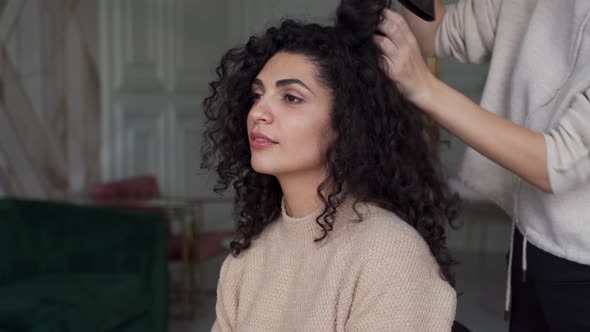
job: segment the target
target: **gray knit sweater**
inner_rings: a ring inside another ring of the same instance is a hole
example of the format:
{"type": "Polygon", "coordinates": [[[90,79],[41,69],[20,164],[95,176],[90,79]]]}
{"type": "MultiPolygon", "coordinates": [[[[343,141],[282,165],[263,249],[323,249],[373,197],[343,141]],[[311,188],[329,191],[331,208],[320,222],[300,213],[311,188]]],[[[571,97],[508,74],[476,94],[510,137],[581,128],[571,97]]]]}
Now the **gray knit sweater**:
{"type": "Polygon", "coordinates": [[[461,0],[455,5],[448,6],[436,39],[436,53],[440,56],[453,56],[463,62],[478,63],[490,60],[490,69],[481,104],[487,110],[544,135],[547,148],[547,168],[553,194],[546,194],[506,171],[473,150],[468,149],[460,174],[461,179],[469,186],[488,196],[511,214],[518,227],[532,244],[557,256],[583,264],[590,264],[590,0],[461,0]]]}

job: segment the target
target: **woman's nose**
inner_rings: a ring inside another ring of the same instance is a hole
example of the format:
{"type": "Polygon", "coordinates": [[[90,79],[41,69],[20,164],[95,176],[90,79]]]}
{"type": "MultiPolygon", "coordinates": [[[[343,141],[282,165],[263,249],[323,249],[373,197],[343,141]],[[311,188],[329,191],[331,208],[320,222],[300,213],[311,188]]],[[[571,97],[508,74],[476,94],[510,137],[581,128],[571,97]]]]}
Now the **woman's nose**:
{"type": "Polygon", "coordinates": [[[270,106],[266,100],[261,96],[253,105],[250,111],[250,117],[256,122],[261,122],[268,123],[272,122],[273,118],[272,111],[270,106]]]}

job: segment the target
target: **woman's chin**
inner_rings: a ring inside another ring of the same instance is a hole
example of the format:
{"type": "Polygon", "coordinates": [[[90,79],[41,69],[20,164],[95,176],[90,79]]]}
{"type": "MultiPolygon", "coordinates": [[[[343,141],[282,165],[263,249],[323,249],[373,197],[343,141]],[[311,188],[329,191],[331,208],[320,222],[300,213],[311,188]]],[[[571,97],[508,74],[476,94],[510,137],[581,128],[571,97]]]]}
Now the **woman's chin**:
{"type": "Polygon", "coordinates": [[[269,163],[251,160],[251,166],[253,170],[261,174],[272,175],[274,176],[277,172],[277,167],[271,164],[273,163],[269,163]]]}

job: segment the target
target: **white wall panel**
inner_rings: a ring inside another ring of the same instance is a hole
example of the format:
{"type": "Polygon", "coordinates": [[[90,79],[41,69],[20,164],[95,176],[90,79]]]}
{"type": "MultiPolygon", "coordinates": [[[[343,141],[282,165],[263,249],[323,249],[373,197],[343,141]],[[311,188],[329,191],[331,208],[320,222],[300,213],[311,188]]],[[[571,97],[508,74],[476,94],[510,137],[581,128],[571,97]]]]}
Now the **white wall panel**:
{"type": "Polygon", "coordinates": [[[166,81],[166,75],[165,66],[167,62],[165,41],[166,33],[164,18],[164,10],[171,6],[165,6],[163,1],[151,0],[126,0],[122,1],[110,1],[110,21],[112,25],[110,45],[113,51],[112,64],[114,68],[114,88],[123,91],[151,92],[164,89],[166,81]]]}
{"type": "Polygon", "coordinates": [[[170,89],[173,93],[194,94],[207,92],[207,83],[214,78],[214,69],[228,46],[227,38],[228,32],[226,1],[197,1],[184,0],[175,2],[170,11],[170,22],[173,33],[170,37],[171,48],[173,52],[171,61],[172,67],[172,77],[170,89]]]}
{"type": "Polygon", "coordinates": [[[203,119],[201,101],[208,92],[208,84],[214,77],[214,69],[225,50],[230,47],[229,38],[228,1],[154,0],[108,0],[101,3],[101,58],[103,117],[103,142],[102,153],[104,181],[148,173],[157,175],[162,190],[165,195],[198,197],[211,196],[209,176],[200,170],[200,151],[203,119]]]}

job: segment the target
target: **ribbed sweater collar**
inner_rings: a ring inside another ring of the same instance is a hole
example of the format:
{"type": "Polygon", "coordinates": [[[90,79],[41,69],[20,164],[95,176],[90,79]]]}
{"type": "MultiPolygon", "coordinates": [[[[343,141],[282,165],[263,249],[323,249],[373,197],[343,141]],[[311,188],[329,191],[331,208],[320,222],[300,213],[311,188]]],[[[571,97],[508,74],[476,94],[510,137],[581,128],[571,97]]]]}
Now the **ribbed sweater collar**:
{"type": "MultiPolygon", "coordinates": [[[[322,228],[316,223],[316,218],[321,215],[324,210],[324,206],[322,206],[316,210],[302,217],[295,218],[288,215],[286,211],[284,197],[281,202],[281,221],[280,219],[281,226],[286,231],[300,234],[303,236],[307,236],[316,237],[322,234],[322,228]]],[[[352,206],[355,201],[349,197],[344,200],[338,208],[335,216],[334,229],[338,228],[343,221],[349,221],[358,219],[358,217],[352,206]]],[[[362,205],[357,205],[357,210],[362,213],[363,209],[358,208],[362,205]]]]}

